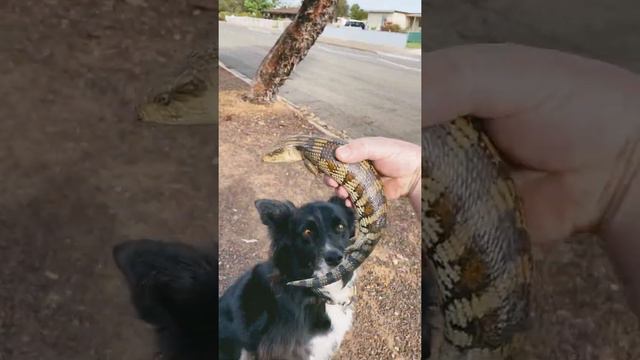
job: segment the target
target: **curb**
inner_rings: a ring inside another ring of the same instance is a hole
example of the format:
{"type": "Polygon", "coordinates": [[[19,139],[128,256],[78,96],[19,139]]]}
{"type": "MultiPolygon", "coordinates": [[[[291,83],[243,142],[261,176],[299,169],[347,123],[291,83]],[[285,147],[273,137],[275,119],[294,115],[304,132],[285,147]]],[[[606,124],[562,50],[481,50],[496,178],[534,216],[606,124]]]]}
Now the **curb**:
{"type": "MultiPolygon", "coordinates": [[[[282,102],[293,111],[302,119],[307,122],[326,135],[346,140],[352,139],[345,132],[334,128],[321,120],[309,110],[304,109],[285,98],[277,94],[276,99],[282,102]]],[[[250,86],[252,85],[252,80],[243,74],[229,67],[219,60],[219,66],[250,86]]]]}

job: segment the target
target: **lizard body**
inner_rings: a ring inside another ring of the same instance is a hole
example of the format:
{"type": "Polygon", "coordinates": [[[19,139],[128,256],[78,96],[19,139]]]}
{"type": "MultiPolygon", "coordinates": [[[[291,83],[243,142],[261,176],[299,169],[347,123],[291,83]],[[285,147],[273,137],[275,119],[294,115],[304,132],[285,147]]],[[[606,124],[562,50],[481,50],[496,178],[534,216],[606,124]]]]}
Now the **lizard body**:
{"type": "Polygon", "coordinates": [[[520,202],[505,164],[476,119],[471,117],[461,117],[449,122],[422,129],[422,238],[423,254],[434,271],[440,310],[444,320],[443,341],[432,350],[434,359],[445,360],[463,359],[478,360],[494,360],[513,359],[527,322],[529,313],[529,298],[532,264],[529,236],[524,223],[520,202]]]}
{"type": "Polygon", "coordinates": [[[382,185],[378,174],[369,161],[350,164],[342,163],[335,158],[335,148],[347,143],[342,140],[323,136],[314,136],[299,135],[286,138],[279,147],[263,157],[264,162],[282,162],[303,161],[308,170],[316,175],[322,173],[329,176],[346,189],[352,202],[357,220],[357,231],[354,243],[345,249],[345,255],[341,263],[325,274],[314,278],[298,280],[288,283],[290,285],[317,288],[323,287],[342,279],[343,276],[359,267],[371,253],[381,237],[384,229],[387,224],[387,204],[382,185]]]}

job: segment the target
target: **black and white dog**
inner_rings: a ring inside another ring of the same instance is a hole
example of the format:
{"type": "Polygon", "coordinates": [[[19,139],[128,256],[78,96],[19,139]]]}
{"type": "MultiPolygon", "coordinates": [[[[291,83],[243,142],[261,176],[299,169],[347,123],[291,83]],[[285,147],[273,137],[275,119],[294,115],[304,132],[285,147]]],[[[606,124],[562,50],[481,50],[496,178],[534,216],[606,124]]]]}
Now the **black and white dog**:
{"type": "Polygon", "coordinates": [[[263,223],[268,227],[271,239],[271,255],[268,261],[259,264],[236,280],[225,292],[219,302],[219,359],[300,359],[317,360],[330,359],[339,347],[345,334],[352,327],[355,274],[321,289],[322,295],[317,295],[310,289],[285,285],[289,281],[303,279],[327,270],[341,261],[346,247],[350,244],[355,228],[354,212],[339,197],[332,197],[329,201],[313,202],[297,208],[290,201],[259,200],[255,203],[263,223]]]}
{"type": "Polygon", "coordinates": [[[271,238],[271,256],[267,261],[256,265],[232,284],[218,301],[218,345],[214,341],[215,326],[214,300],[217,296],[217,265],[214,251],[204,251],[185,244],[152,240],[137,240],[124,242],[114,247],[113,254],[116,264],[125,277],[129,286],[132,302],[142,320],[155,327],[163,359],[213,359],[217,350],[219,359],[306,359],[311,360],[330,359],[337,349],[353,321],[355,274],[321,289],[321,297],[309,289],[285,285],[289,281],[311,277],[315,273],[324,272],[341,261],[344,250],[350,243],[355,227],[353,211],[345,206],[343,200],[333,196],[328,202],[313,202],[298,208],[288,201],[258,200],[256,204],[261,220],[268,227],[271,238]]]}

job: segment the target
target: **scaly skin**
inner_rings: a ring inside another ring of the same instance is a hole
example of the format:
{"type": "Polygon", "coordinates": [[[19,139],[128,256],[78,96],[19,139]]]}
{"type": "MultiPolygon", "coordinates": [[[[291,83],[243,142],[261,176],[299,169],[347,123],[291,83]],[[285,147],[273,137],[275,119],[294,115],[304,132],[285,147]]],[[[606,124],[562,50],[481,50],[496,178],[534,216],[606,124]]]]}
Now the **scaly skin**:
{"type": "Polygon", "coordinates": [[[500,155],[474,119],[469,117],[462,117],[451,122],[422,129],[422,228],[423,250],[434,269],[439,296],[439,303],[444,319],[443,341],[432,351],[433,359],[444,360],[462,359],[489,360],[518,359],[515,351],[528,321],[530,284],[532,265],[529,237],[524,224],[520,201],[500,155]]]}
{"type": "Polygon", "coordinates": [[[160,89],[153,91],[143,104],[137,108],[138,117],[139,121],[171,125],[209,125],[218,123],[217,74],[218,68],[217,54],[214,48],[203,52],[194,51],[190,54],[185,62],[160,89]]]}
{"type": "Polygon", "coordinates": [[[353,204],[357,220],[357,231],[355,243],[346,248],[343,261],[327,273],[317,277],[289,282],[288,285],[307,287],[317,289],[338,281],[345,275],[357,269],[371,253],[381,237],[383,230],[387,224],[387,204],[380,178],[377,172],[369,161],[351,164],[342,163],[335,158],[335,149],[347,142],[341,140],[322,136],[315,136],[297,135],[285,139],[280,147],[264,156],[262,161],[269,162],[290,162],[302,160],[308,169],[315,175],[322,173],[329,176],[346,189],[353,204]]]}

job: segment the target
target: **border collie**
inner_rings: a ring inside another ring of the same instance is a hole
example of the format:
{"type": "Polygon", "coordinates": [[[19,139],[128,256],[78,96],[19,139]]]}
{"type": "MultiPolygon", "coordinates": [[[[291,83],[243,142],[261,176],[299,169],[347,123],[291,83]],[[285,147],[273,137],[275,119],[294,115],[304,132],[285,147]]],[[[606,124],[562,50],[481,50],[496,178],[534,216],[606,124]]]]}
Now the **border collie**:
{"type": "Polygon", "coordinates": [[[267,261],[258,264],[238,278],[225,292],[219,302],[219,359],[229,360],[248,359],[266,360],[271,359],[323,360],[330,359],[339,347],[346,332],[350,330],[353,320],[355,288],[355,272],[342,280],[315,291],[311,289],[285,285],[290,281],[308,278],[315,274],[323,273],[341,261],[346,247],[350,244],[355,231],[354,212],[339,198],[334,196],[328,201],[311,202],[297,209],[291,201],[257,200],[255,204],[262,221],[268,228],[271,239],[271,256],[267,261]]]}
{"type": "Polygon", "coordinates": [[[310,289],[285,285],[288,281],[307,278],[338,264],[355,231],[353,210],[344,206],[342,199],[334,197],[327,202],[315,202],[297,208],[289,201],[257,200],[256,204],[261,220],[268,227],[271,238],[271,257],[243,275],[218,300],[218,345],[213,338],[216,331],[214,301],[217,296],[217,267],[215,250],[203,251],[186,244],[145,239],[126,241],[113,247],[114,260],[129,285],[131,300],[140,318],[155,328],[162,359],[211,360],[218,350],[218,359],[280,359],[303,359],[314,360],[329,359],[334,354],[352,323],[354,307],[352,300],[355,295],[355,273],[335,283],[322,288],[319,295],[310,289]]]}

